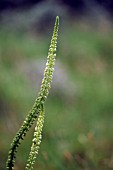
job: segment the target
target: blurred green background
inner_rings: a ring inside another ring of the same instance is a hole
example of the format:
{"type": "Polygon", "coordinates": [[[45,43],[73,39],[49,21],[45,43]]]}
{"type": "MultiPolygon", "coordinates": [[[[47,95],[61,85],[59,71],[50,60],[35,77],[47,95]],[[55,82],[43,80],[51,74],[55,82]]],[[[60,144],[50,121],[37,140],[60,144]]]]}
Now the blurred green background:
{"type": "MultiPolygon", "coordinates": [[[[74,11],[69,10],[68,6],[53,3],[49,1],[48,4],[40,3],[29,8],[13,9],[2,11],[0,15],[0,170],[5,170],[5,164],[10,146],[12,140],[32,106],[40,88],[42,78],[44,69],[53,27],[56,15],[60,15],[60,25],[58,41],[57,59],[55,68],[55,72],[51,90],[45,106],[46,108],[45,122],[43,132],[43,138],[35,166],[35,169],[42,170],[112,170],[113,168],[113,29],[112,19],[103,8],[98,8],[104,12],[99,12],[95,6],[93,12],[86,10],[83,14],[83,11],[78,13],[74,11]]],[[[33,136],[34,126],[33,126],[22,143],[17,154],[15,170],[24,169],[28,156],[30,150],[31,142],[33,136]]]]}

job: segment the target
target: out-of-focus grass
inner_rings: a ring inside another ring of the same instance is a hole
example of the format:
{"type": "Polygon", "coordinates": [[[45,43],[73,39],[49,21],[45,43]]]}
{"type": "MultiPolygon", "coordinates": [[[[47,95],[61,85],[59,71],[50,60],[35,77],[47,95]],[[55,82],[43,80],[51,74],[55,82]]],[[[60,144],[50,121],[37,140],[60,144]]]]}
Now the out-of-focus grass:
{"type": "MultiPolygon", "coordinates": [[[[60,30],[57,60],[62,63],[69,73],[70,79],[75,85],[76,93],[72,98],[68,97],[63,98],[55,93],[56,94],[50,94],[46,106],[46,114],[43,134],[43,138],[36,166],[36,169],[43,170],[47,169],[52,170],[60,169],[63,170],[73,170],[77,169],[80,170],[84,169],[99,170],[97,169],[109,170],[113,168],[113,139],[112,135],[113,123],[112,124],[113,116],[113,97],[112,93],[113,89],[113,70],[112,63],[113,59],[112,40],[112,34],[103,35],[98,32],[94,32],[94,30],[82,30],[73,25],[71,28],[68,26],[60,30]]],[[[21,63],[34,61],[39,58],[45,58],[47,54],[49,38],[43,38],[38,35],[37,37],[32,36],[15,34],[1,30],[0,33],[0,77],[1,81],[0,86],[0,105],[1,109],[0,114],[0,134],[1,138],[0,143],[0,151],[1,169],[5,169],[5,163],[10,143],[32,105],[35,99],[37,93],[28,82],[24,74],[22,74],[18,68],[21,67],[21,63]]],[[[33,128],[31,130],[22,144],[17,155],[17,160],[16,169],[23,169],[26,162],[32,137],[33,128]]]]}

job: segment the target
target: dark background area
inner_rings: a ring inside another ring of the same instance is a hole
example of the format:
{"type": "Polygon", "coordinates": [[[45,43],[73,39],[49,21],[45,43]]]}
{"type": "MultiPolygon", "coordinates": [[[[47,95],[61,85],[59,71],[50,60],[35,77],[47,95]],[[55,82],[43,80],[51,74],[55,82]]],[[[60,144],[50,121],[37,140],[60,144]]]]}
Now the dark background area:
{"type": "MultiPolygon", "coordinates": [[[[106,10],[112,15],[113,13],[113,1],[111,0],[90,0],[92,1],[84,0],[74,0],[76,1],[70,0],[71,1],[65,0],[57,0],[56,2],[63,5],[67,5],[70,9],[71,11],[72,9],[74,13],[76,9],[78,13],[83,10],[88,10],[86,9],[90,7],[89,6],[93,8],[99,6],[100,6],[106,10]]],[[[41,2],[47,2],[45,1],[55,2],[55,0],[15,0],[17,1],[13,0],[0,0],[0,10],[14,9],[18,8],[31,7],[41,2]]]]}

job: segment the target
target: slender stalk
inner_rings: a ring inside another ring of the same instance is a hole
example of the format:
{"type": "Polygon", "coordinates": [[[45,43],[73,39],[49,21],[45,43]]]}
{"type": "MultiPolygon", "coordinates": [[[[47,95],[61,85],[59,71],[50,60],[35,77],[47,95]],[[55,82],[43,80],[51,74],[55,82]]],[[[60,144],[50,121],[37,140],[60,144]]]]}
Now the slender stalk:
{"type": "Polygon", "coordinates": [[[12,170],[14,169],[14,165],[16,156],[17,149],[19,146],[21,142],[21,140],[23,140],[30,128],[33,124],[34,122],[37,118],[39,114],[42,110],[42,104],[43,106],[45,102],[49,93],[50,88],[52,80],[54,68],[53,68],[55,63],[56,51],[57,38],[58,32],[59,22],[59,18],[57,15],[54,28],[50,46],[47,59],[46,67],[44,73],[44,79],[43,77],[41,88],[38,95],[37,99],[36,99],[34,104],[31,110],[23,123],[23,124],[17,133],[13,140],[9,151],[8,158],[6,164],[6,169],[8,170],[12,170]]]}

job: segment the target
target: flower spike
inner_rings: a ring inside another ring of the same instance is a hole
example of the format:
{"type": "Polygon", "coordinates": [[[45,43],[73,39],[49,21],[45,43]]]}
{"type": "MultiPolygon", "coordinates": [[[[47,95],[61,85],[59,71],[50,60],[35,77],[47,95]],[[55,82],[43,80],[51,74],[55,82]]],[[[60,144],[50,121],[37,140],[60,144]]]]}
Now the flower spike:
{"type": "MultiPolygon", "coordinates": [[[[43,77],[41,88],[38,95],[37,99],[36,99],[34,104],[32,108],[26,118],[21,127],[14,138],[11,145],[9,153],[7,162],[6,163],[6,169],[8,170],[12,170],[14,169],[14,165],[16,156],[17,149],[19,146],[21,142],[21,140],[23,140],[30,128],[33,124],[39,115],[38,121],[36,126],[38,130],[36,133],[37,133],[36,137],[34,134],[34,138],[37,137],[38,139],[41,134],[41,129],[43,125],[44,115],[44,109],[43,111],[44,104],[48,96],[51,85],[53,74],[54,68],[53,68],[55,64],[56,52],[57,39],[58,33],[59,22],[59,18],[57,15],[56,19],[52,37],[50,46],[47,59],[46,67],[44,73],[44,79],[43,77]]],[[[36,143],[35,147],[37,147],[34,150],[38,149],[39,146],[36,143]]],[[[27,166],[28,170],[29,169],[28,167],[30,166],[27,166]]],[[[34,130],[36,131],[36,129],[34,130]]],[[[36,141],[37,143],[37,140],[36,141]]],[[[34,146],[33,147],[34,149],[34,146]]],[[[34,160],[34,157],[33,158],[34,160]]]]}

